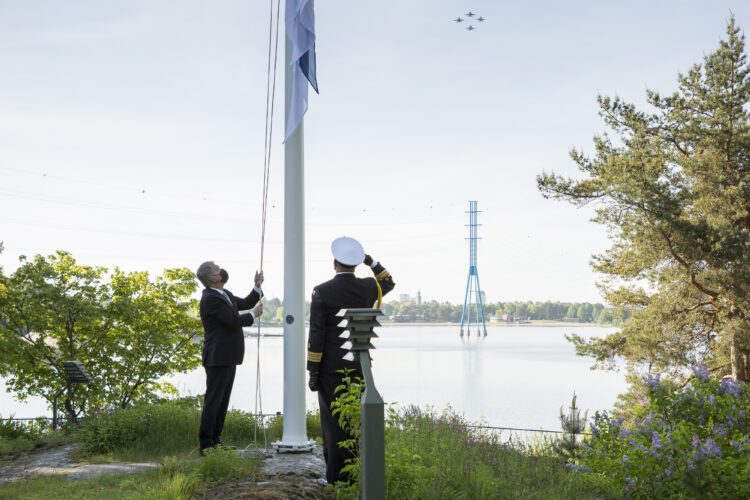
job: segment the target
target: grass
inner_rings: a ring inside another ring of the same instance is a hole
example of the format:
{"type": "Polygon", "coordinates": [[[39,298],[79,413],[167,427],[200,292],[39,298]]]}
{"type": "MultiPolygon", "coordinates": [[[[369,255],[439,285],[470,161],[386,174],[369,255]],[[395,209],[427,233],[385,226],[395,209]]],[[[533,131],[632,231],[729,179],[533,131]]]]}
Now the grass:
{"type": "Polygon", "coordinates": [[[193,498],[207,488],[228,481],[242,479],[260,479],[260,460],[256,458],[240,458],[232,451],[212,450],[203,460],[181,460],[174,457],[165,457],[162,462],[163,467],[132,475],[126,474],[106,476],[80,481],[69,481],[62,477],[40,477],[19,482],[0,485],[0,498],[7,500],[59,498],[72,499],[123,499],[164,500],[193,498]]]}
{"type": "MultiPolygon", "coordinates": [[[[492,498],[515,499],[599,499],[620,498],[622,493],[568,471],[547,440],[530,445],[521,442],[503,443],[495,436],[468,427],[462,418],[449,410],[439,413],[413,407],[399,413],[391,412],[386,429],[386,461],[387,499],[492,498]]],[[[161,404],[140,406],[91,418],[75,437],[81,444],[80,457],[90,462],[105,461],[159,461],[163,467],[134,475],[107,476],[84,481],[67,481],[63,478],[38,478],[0,486],[0,499],[51,498],[92,499],[107,498],[130,499],[178,499],[199,497],[206,488],[241,479],[262,479],[258,459],[241,459],[235,453],[220,450],[201,460],[197,460],[197,434],[201,410],[191,402],[179,401],[161,404]]],[[[228,414],[223,437],[225,443],[244,446],[253,441],[253,415],[233,410],[228,414]]],[[[281,437],[282,420],[278,417],[267,421],[268,443],[281,437]]],[[[320,437],[319,414],[309,414],[308,419],[308,436],[320,437]]],[[[347,491],[338,490],[338,497],[347,497],[347,491]]],[[[352,488],[351,497],[357,499],[358,495],[352,488]]]]}
{"type": "Polygon", "coordinates": [[[41,419],[35,421],[23,422],[11,419],[0,421],[0,464],[11,460],[15,460],[33,450],[48,448],[70,441],[69,433],[64,430],[52,431],[47,422],[41,419]]]}
{"type": "MultiPolygon", "coordinates": [[[[92,419],[82,428],[77,437],[81,445],[78,456],[89,461],[157,461],[166,456],[176,456],[180,458],[198,458],[198,431],[200,423],[200,408],[196,406],[194,400],[183,400],[155,405],[138,406],[110,414],[100,415],[92,419]]],[[[234,410],[227,413],[222,438],[224,444],[244,447],[255,442],[255,422],[253,414],[234,410]]],[[[281,439],[284,419],[279,415],[266,419],[257,426],[257,446],[264,447],[263,426],[265,422],[265,444],[270,448],[272,442],[281,439]]],[[[307,436],[320,438],[321,434],[318,414],[307,414],[307,436]]]]}
{"type": "Polygon", "coordinates": [[[521,442],[514,444],[501,443],[494,435],[482,434],[467,426],[461,417],[449,411],[438,414],[413,407],[398,414],[392,414],[386,433],[387,498],[433,499],[440,498],[466,498],[479,499],[492,498],[515,499],[586,499],[619,498],[621,493],[582,479],[565,468],[564,461],[556,455],[550,446],[540,442],[533,446],[527,446],[521,442]]]}

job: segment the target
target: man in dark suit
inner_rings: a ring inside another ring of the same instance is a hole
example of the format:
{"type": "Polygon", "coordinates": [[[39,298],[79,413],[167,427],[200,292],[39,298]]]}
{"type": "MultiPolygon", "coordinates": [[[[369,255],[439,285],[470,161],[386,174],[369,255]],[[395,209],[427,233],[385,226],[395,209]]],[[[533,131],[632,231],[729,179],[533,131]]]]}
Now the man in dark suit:
{"type": "Polygon", "coordinates": [[[223,287],[228,280],[228,272],[209,260],[201,264],[196,273],[197,278],[205,286],[200,302],[200,314],[204,330],[204,342],[202,360],[206,373],[206,390],[199,432],[200,451],[202,456],[204,450],[218,446],[223,446],[220,437],[229,403],[237,366],[243,362],[245,346],[244,341],[243,327],[252,325],[256,317],[262,314],[262,304],[258,303],[263,291],[259,290],[263,280],[263,274],[256,272],[253,291],[245,298],[236,297],[223,287]],[[240,310],[252,309],[249,313],[239,314],[240,310]]]}
{"type": "Polygon", "coordinates": [[[337,398],[333,390],[342,383],[342,374],[337,370],[352,369],[354,377],[363,377],[359,361],[350,361],[343,358],[348,352],[340,346],[346,341],[340,336],[344,329],[338,326],[342,318],[335,315],[340,309],[373,307],[376,301],[395,287],[392,277],[384,267],[365,253],[360,243],[351,238],[342,237],[334,240],[331,247],[334,258],[333,264],[336,274],[334,278],[314,288],[311,303],[307,366],[309,373],[309,389],[318,392],[326,467],[326,479],[329,484],[348,480],[341,472],[345,460],[352,456],[337,444],[349,438],[338,424],[338,418],[331,413],[331,403],[337,398]],[[374,278],[358,278],[354,275],[355,267],[361,262],[371,267],[374,278]]]}

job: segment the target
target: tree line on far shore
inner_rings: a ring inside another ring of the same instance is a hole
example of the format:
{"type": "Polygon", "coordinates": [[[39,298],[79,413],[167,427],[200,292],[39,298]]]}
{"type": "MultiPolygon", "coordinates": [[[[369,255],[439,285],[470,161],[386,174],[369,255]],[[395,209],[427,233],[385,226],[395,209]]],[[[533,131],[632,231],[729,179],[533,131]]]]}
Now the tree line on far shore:
{"type": "MultiPolygon", "coordinates": [[[[620,325],[631,316],[628,310],[614,310],[600,303],[579,302],[579,303],[542,301],[513,301],[484,304],[485,321],[489,321],[491,317],[506,322],[533,320],[564,321],[594,323],[605,325],[620,325]]],[[[460,322],[463,308],[463,304],[454,304],[432,300],[418,304],[412,301],[392,301],[382,304],[381,309],[386,316],[396,323],[427,322],[460,322]]],[[[284,316],[282,302],[278,297],[264,300],[264,310],[261,321],[267,324],[282,324],[284,316]]],[[[305,316],[308,316],[310,303],[305,301],[305,316]]],[[[475,308],[472,306],[472,316],[475,308]]]]}

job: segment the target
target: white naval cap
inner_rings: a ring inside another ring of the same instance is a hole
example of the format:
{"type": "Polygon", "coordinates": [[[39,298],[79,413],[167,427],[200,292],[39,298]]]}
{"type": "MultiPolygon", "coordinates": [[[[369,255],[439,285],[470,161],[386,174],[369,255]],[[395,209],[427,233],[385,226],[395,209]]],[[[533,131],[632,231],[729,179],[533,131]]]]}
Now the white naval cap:
{"type": "Polygon", "coordinates": [[[362,263],[365,257],[365,253],[361,244],[355,239],[347,237],[339,237],[332,242],[331,249],[333,255],[336,261],[346,266],[355,266],[362,263]]]}

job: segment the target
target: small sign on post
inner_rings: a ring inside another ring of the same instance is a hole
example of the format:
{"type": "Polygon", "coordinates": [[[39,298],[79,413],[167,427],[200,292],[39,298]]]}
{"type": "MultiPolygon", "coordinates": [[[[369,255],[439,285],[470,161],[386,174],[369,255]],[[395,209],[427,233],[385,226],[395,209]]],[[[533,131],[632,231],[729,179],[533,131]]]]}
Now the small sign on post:
{"type": "Polygon", "coordinates": [[[345,319],[339,324],[348,332],[347,343],[343,346],[351,352],[346,355],[359,359],[365,380],[365,390],[361,402],[361,499],[366,500],[381,500],[385,498],[385,450],[384,427],[384,403],[374,384],[369,350],[375,348],[369,340],[378,336],[373,329],[380,325],[376,318],[382,314],[380,309],[372,308],[354,308],[341,311],[337,314],[345,319]]]}

